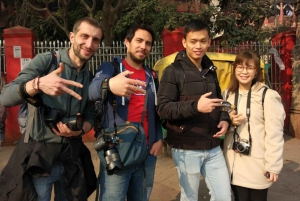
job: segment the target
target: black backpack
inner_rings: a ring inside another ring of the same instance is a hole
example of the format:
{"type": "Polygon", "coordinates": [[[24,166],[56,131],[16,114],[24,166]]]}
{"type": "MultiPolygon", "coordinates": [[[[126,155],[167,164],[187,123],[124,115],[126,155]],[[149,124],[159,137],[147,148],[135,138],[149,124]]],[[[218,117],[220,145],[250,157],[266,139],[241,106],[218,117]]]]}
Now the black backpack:
{"type": "MultiPolygon", "coordinates": [[[[18,113],[18,122],[21,134],[25,134],[26,130],[27,121],[28,111],[28,104],[29,103],[25,102],[20,105],[18,113]]],[[[60,58],[59,51],[51,51],[51,58],[47,67],[47,69],[44,73],[45,75],[48,74],[58,68],[60,60],[60,58]]]]}

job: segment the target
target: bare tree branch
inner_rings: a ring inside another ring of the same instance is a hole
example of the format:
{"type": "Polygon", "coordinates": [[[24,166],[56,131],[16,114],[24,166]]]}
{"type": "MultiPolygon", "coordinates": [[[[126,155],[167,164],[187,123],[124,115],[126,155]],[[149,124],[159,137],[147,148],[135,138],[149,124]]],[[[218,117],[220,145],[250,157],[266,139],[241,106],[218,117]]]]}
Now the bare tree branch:
{"type": "Polygon", "coordinates": [[[103,30],[105,38],[104,37],[104,42],[106,46],[112,45],[113,40],[114,36],[113,30],[115,25],[120,18],[122,10],[124,10],[133,0],[118,0],[117,5],[114,7],[112,7],[111,2],[112,4],[112,0],[105,0],[103,6],[102,10],[103,14],[102,22],[101,22],[104,28],[104,30],[103,30]]]}
{"type": "Polygon", "coordinates": [[[89,13],[89,17],[93,17],[92,18],[94,17],[94,13],[96,6],[96,0],[92,0],[93,4],[92,3],[92,7],[88,7],[90,6],[86,4],[85,0],[80,0],[81,3],[89,13]]]}
{"type": "Polygon", "coordinates": [[[62,0],[58,0],[59,9],[61,12],[61,5],[60,7],[61,3],[63,6],[63,10],[64,10],[62,19],[63,21],[63,27],[65,27],[65,29],[66,29],[68,33],[66,33],[69,38],[68,22],[68,9],[66,9],[67,5],[66,6],[66,1],[62,0]]]}
{"type": "MultiPolygon", "coordinates": [[[[40,8],[33,5],[29,2],[30,1],[25,0],[29,6],[33,9],[37,11],[43,11],[47,13],[50,18],[51,19],[56,23],[58,27],[64,31],[69,38],[69,33],[70,33],[67,27],[67,17],[66,13],[67,9],[64,9],[65,11],[63,18],[63,23],[64,21],[63,26],[58,20],[50,11],[47,4],[45,8],[40,8]]],[[[64,1],[59,0],[58,3],[59,7],[60,6],[60,2],[64,7],[67,6],[63,3],[62,2],[64,1]]]]}
{"type": "Polygon", "coordinates": [[[111,13],[112,11],[113,16],[112,14],[113,18],[113,24],[117,24],[115,23],[120,19],[121,13],[121,11],[129,5],[133,0],[127,0],[123,1],[119,0],[115,8],[112,8],[111,13]]]}

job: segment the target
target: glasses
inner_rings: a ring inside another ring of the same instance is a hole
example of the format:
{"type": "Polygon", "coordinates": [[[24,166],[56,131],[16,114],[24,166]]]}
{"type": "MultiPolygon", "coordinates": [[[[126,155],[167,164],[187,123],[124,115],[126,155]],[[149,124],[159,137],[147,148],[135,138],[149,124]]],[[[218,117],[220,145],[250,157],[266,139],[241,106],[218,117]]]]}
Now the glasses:
{"type": "Polygon", "coordinates": [[[236,67],[236,71],[239,72],[245,71],[243,70],[246,69],[246,71],[250,73],[254,72],[255,68],[254,66],[247,66],[237,65],[236,67]]]}

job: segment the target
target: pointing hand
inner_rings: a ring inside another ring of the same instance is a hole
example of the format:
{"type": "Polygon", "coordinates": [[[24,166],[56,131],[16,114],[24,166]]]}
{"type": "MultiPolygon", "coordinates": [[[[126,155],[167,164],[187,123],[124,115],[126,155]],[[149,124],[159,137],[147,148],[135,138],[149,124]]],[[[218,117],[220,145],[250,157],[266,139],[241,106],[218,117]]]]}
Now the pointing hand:
{"type": "Polygon", "coordinates": [[[83,99],[82,98],[81,96],[69,88],[69,86],[73,86],[81,88],[84,86],[82,84],[74,81],[61,78],[60,75],[64,70],[64,66],[61,62],[58,68],[47,75],[40,78],[39,81],[39,88],[42,92],[51,96],[58,96],[67,93],[76,98],[79,100],[83,99]]]}
{"type": "Polygon", "coordinates": [[[136,92],[137,93],[141,93],[145,94],[147,92],[141,87],[146,87],[146,84],[142,81],[128,78],[127,76],[128,76],[135,73],[127,70],[109,79],[109,87],[111,92],[116,95],[120,96],[124,96],[129,97],[132,93],[136,92]]]}

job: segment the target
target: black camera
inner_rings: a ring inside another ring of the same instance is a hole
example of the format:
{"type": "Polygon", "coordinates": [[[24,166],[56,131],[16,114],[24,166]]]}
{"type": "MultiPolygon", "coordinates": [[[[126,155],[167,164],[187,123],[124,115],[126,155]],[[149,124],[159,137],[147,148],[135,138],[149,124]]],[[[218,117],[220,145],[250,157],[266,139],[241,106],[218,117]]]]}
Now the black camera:
{"type": "Polygon", "coordinates": [[[235,141],[233,144],[233,145],[232,149],[235,151],[239,151],[238,152],[245,155],[249,155],[251,147],[248,140],[242,139],[238,142],[235,141]]]}
{"type": "Polygon", "coordinates": [[[234,108],[236,107],[227,101],[223,101],[221,102],[222,106],[220,107],[221,111],[227,111],[229,114],[232,110],[236,109],[234,108]]]}
{"type": "Polygon", "coordinates": [[[93,145],[94,145],[95,150],[98,151],[104,150],[104,157],[107,165],[106,168],[108,175],[112,175],[114,172],[114,170],[122,169],[124,166],[124,165],[120,157],[117,147],[116,147],[119,143],[119,138],[116,134],[112,133],[107,133],[103,132],[103,133],[99,135],[93,145]]]}
{"type": "Polygon", "coordinates": [[[51,130],[54,128],[58,131],[59,131],[56,125],[58,123],[61,121],[63,123],[67,125],[70,130],[74,131],[78,131],[82,129],[83,124],[83,120],[81,115],[74,115],[70,116],[62,115],[60,110],[52,108],[47,108],[45,111],[44,116],[44,120],[46,124],[51,130]]]}

